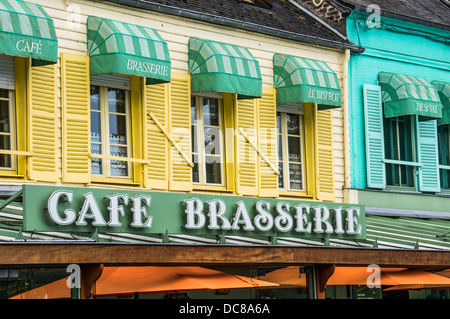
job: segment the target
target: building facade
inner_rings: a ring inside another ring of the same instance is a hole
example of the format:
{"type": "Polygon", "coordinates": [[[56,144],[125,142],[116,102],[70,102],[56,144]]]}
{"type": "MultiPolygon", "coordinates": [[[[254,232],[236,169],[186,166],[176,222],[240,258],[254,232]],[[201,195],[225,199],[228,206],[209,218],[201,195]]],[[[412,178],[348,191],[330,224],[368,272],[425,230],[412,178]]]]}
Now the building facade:
{"type": "MultiPolygon", "coordinates": [[[[7,49],[0,57],[3,115],[3,141],[0,189],[4,198],[2,206],[2,264],[6,278],[19,278],[21,267],[40,266],[65,268],[69,265],[79,265],[84,276],[80,297],[91,297],[93,283],[106,266],[124,265],[236,267],[246,275],[264,274],[270,270],[290,266],[300,267],[309,281],[295,297],[324,298],[326,283],[337,265],[379,265],[446,268],[449,262],[445,237],[436,239],[433,252],[423,245],[405,250],[395,242],[396,227],[383,229],[386,238],[378,239],[378,224],[388,222],[390,217],[368,216],[364,209],[371,204],[355,197],[355,191],[364,180],[353,176],[360,168],[357,156],[350,154],[349,137],[361,137],[352,126],[358,113],[355,84],[348,84],[349,74],[355,79],[356,59],[367,56],[364,50],[353,37],[353,24],[348,24],[350,40],[337,28],[295,1],[220,1],[191,4],[181,1],[36,1],[29,3],[13,0],[0,1],[2,13],[2,34],[9,35],[7,49]]],[[[3,295],[7,297],[24,292],[23,287],[10,286],[3,295]]],[[[435,81],[445,81],[448,72],[437,70],[435,81]]],[[[449,226],[444,223],[437,232],[449,226]]]]}

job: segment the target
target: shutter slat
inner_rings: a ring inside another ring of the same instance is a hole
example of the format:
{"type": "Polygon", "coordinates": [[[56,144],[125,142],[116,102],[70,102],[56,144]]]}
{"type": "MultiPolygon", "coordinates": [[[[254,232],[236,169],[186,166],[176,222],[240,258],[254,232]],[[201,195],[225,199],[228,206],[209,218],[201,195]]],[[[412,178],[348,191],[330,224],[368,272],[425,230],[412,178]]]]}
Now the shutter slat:
{"type": "Polygon", "coordinates": [[[381,87],[374,85],[364,84],[363,91],[364,98],[365,122],[366,155],[367,187],[383,189],[386,187],[386,176],[384,160],[384,145],[383,122],[383,118],[381,96],[381,87]]]}
{"type": "MultiPolygon", "coordinates": [[[[190,74],[173,74],[170,84],[170,134],[175,143],[177,143],[183,153],[191,160],[191,130],[190,125],[191,121],[190,84],[190,74]]],[[[193,186],[192,181],[192,168],[186,160],[174,146],[170,146],[171,177],[170,175],[170,190],[191,191],[193,186]]]]}
{"type": "Polygon", "coordinates": [[[419,190],[425,192],[440,192],[440,183],[438,151],[437,130],[437,122],[434,120],[419,122],[417,119],[417,125],[418,129],[417,132],[418,148],[419,160],[422,166],[419,170],[419,190]]]}
{"type": "MultiPolygon", "coordinates": [[[[237,164],[236,192],[241,195],[249,195],[254,196],[258,195],[258,159],[256,150],[254,149],[242,134],[238,133],[236,135],[236,166],[237,164]]],[[[257,104],[256,99],[240,100],[236,100],[236,131],[238,132],[240,128],[244,130],[248,137],[257,143],[257,133],[256,129],[257,125],[256,121],[257,119],[257,104]]]]}
{"type": "Polygon", "coordinates": [[[58,179],[58,164],[57,121],[56,107],[57,103],[57,72],[56,65],[49,65],[47,66],[33,67],[29,68],[29,74],[30,88],[29,92],[30,110],[30,147],[33,155],[30,159],[30,178],[36,180],[41,181],[56,182],[58,179]]]}
{"type": "MultiPolygon", "coordinates": [[[[263,92],[262,96],[258,101],[259,130],[258,131],[258,146],[261,151],[274,166],[277,167],[277,146],[276,123],[276,93],[275,89],[263,88],[263,92]]],[[[259,157],[259,197],[276,197],[279,195],[278,188],[278,176],[270,166],[263,158],[259,157]]]]}
{"type": "Polygon", "coordinates": [[[90,117],[89,60],[88,56],[62,53],[61,58],[61,67],[62,73],[61,78],[62,100],[62,145],[63,149],[62,153],[63,181],[65,182],[86,183],[90,182],[90,117]]]}
{"type": "Polygon", "coordinates": [[[159,129],[157,125],[148,115],[151,111],[155,115],[161,124],[167,128],[168,120],[168,114],[167,110],[168,106],[168,101],[167,97],[168,93],[168,84],[159,84],[157,85],[150,85],[146,86],[145,91],[146,119],[147,117],[146,130],[146,147],[147,157],[150,163],[148,166],[147,172],[146,187],[151,188],[168,190],[168,172],[169,168],[168,151],[169,144],[163,132],[159,129]]]}

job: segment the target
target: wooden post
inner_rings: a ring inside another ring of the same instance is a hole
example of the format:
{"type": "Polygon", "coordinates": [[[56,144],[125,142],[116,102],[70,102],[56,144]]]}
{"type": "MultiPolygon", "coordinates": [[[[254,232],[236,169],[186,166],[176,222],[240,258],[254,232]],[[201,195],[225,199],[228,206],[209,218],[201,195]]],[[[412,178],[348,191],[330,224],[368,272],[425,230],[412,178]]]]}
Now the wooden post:
{"type": "Polygon", "coordinates": [[[103,264],[80,264],[81,272],[81,299],[89,299],[93,297],[93,290],[95,283],[100,277],[102,273],[103,269],[103,264]]]}
{"type": "Polygon", "coordinates": [[[326,285],[328,280],[334,272],[335,268],[335,264],[319,264],[315,266],[316,277],[317,299],[325,299],[325,293],[326,285]]]}

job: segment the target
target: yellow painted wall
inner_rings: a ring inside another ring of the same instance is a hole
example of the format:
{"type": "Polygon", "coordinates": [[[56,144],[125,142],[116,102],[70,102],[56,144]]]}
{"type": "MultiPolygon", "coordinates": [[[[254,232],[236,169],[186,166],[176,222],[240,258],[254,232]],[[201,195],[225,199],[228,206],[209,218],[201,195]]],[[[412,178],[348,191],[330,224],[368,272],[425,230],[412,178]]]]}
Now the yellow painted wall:
{"type": "MultiPolygon", "coordinates": [[[[324,61],[337,73],[343,88],[344,52],[337,50],[304,44],[298,42],[279,39],[252,32],[245,31],[157,13],[133,8],[129,8],[99,1],[71,0],[32,0],[34,2],[42,5],[49,15],[53,18],[59,43],[59,52],[81,55],[86,55],[86,21],[89,14],[144,26],[156,29],[168,44],[172,62],[172,72],[182,74],[188,71],[188,39],[192,36],[224,42],[249,48],[260,64],[264,88],[273,88],[273,76],[272,59],[274,53],[288,54],[308,58],[324,61]]],[[[344,158],[344,119],[342,109],[333,109],[332,114],[332,128],[334,161],[335,201],[342,202],[345,171],[344,158]]],[[[62,158],[62,125],[61,60],[57,66],[57,106],[58,164],[59,168],[63,167],[62,158]]],[[[60,169],[58,175],[58,183],[62,183],[62,170],[60,169]]]]}

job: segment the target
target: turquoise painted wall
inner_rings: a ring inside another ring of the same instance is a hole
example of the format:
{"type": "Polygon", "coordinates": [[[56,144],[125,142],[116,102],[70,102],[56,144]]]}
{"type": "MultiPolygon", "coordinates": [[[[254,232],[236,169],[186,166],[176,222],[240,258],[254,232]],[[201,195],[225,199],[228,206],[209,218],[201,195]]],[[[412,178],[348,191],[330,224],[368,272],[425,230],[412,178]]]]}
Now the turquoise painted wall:
{"type": "Polygon", "coordinates": [[[366,188],[366,166],[364,132],[364,121],[362,87],[364,83],[377,84],[379,72],[386,72],[399,73],[426,78],[430,82],[434,80],[450,81],[450,32],[407,22],[381,17],[381,22],[384,27],[379,29],[375,28],[369,29],[363,25],[360,25],[357,21],[365,22],[369,14],[355,11],[347,19],[347,27],[349,40],[365,48],[365,52],[361,54],[352,54],[349,64],[349,92],[350,150],[352,188],[366,188]]]}

